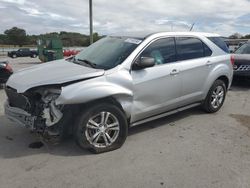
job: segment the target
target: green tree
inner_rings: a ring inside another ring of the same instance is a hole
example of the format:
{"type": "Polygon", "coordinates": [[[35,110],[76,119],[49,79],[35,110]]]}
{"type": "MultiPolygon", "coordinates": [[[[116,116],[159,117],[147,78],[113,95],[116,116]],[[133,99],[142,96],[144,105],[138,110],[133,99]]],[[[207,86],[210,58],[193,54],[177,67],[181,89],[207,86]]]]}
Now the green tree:
{"type": "Polygon", "coordinates": [[[101,38],[98,33],[94,32],[96,33],[93,33],[93,41],[95,42],[99,40],[101,38]]]}
{"type": "Polygon", "coordinates": [[[239,33],[235,33],[231,35],[227,38],[234,39],[238,39],[242,38],[242,35],[239,33]]]}
{"type": "Polygon", "coordinates": [[[243,37],[242,38],[246,39],[250,39],[250,34],[248,34],[243,37]]]}
{"type": "Polygon", "coordinates": [[[10,44],[22,46],[23,45],[26,43],[27,39],[26,31],[23,29],[16,27],[14,27],[10,29],[5,31],[4,34],[6,35],[8,40],[10,44]]]}

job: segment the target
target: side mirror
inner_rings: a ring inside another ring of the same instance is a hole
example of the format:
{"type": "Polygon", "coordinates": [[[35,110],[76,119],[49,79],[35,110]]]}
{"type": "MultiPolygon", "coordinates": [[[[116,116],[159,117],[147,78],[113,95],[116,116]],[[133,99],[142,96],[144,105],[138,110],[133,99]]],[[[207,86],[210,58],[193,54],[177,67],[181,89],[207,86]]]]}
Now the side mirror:
{"type": "Polygon", "coordinates": [[[141,57],[135,62],[134,67],[136,69],[141,69],[145,68],[152,67],[155,65],[155,59],[151,57],[141,57]]]}

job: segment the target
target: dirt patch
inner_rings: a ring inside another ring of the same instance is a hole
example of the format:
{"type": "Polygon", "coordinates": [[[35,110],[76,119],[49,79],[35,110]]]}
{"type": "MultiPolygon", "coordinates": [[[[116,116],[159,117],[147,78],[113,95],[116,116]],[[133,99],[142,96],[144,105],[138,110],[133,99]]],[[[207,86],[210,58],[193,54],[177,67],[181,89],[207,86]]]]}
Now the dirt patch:
{"type": "Polygon", "coordinates": [[[241,124],[241,125],[247,127],[250,131],[250,116],[246,115],[238,114],[230,114],[230,117],[234,118],[235,120],[241,124]]]}

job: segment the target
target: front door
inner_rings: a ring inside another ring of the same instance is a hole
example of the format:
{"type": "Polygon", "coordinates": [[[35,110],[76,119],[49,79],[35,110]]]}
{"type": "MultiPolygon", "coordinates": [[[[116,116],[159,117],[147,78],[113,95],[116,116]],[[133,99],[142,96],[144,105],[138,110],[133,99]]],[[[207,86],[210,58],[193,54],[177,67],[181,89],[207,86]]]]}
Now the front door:
{"type": "Polygon", "coordinates": [[[181,80],[179,76],[179,65],[176,61],[175,38],[162,38],[164,39],[159,39],[153,42],[140,54],[138,58],[145,57],[153,57],[155,60],[155,66],[138,70],[132,70],[132,76],[134,88],[133,93],[134,92],[132,113],[131,122],[135,122],[152,116],[157,115],[162,113],[179,107],[179,99],[181,95],[181,80]]]}

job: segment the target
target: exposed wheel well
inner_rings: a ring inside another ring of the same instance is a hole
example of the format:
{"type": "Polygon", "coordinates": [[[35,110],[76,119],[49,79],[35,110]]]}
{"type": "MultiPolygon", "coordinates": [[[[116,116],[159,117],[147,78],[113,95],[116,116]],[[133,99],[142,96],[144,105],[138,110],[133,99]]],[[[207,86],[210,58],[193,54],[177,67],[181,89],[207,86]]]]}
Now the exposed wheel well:
{"type": "Polygon", "coordinates": [[[92,105],[99,103],[107,103],[112,104],[118,107],[121,111],[125,113],[125,112],[122,106],[114,97],[110,96],[109,97],[105,97],[105,98],[98,99],[84,103],[78,104],[77,106],[81,108],[82,109],[83,109],[92,105]]]}
{"type": "Polygon", "coordinates": [[[225,76],[220,76],[220,77],[216,79],[218,80],[222,80],[225,84],[227,89],[228,89],[229,83],[229,79],[225,76]]]}
{"type": "MultiPolygon", "coordinates": [[[[114,97],[110,96],[111,97],[107,97],[91,101],[84,103],[77,104],[71,105],[67,105],[67,110],[66,114],[70,117],[67,120],[68,123],[67,124],[68,126],[66,126],[64,131],[68,133],[66,134],[72,135],[74,129],[77,123],[80,113],[94,105],[100,103],[98,104],[103,103],[112,104],[116,106],[125,114],[125,112],[122,106],[121,105],[114,97]],[[68,125],[72,125],[74,126],[70,126],[68,125]]],[[[128,121],[129,123],[129,119],[128,117],[128,121]]]]}

